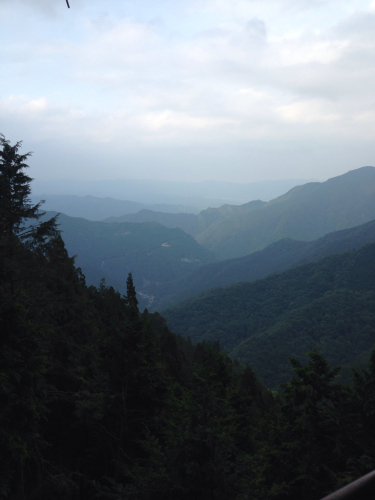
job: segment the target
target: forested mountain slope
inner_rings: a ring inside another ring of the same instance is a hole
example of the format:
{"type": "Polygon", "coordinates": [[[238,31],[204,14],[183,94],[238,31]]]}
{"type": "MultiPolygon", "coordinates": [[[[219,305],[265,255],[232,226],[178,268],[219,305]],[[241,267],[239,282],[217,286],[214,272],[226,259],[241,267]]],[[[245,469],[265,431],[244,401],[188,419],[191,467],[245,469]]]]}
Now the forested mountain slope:
{"type": "MultiPolygon", "coordinates": [[[[59,226],[69,255],[76,255],[76,262],[82,269],[89,284],[99,285],[101,278],[105,278],[108,284],[116,287],[120,292],[124,293],[126,289],[126,280],[128,273],[132,272],[135,284],[140,294],[149,295],[155,286],[175,280],[188,274],[202,266],[215,260],[212,254],[197,243],[195,239],[185,233],[180,229],[173,229],[167,228],[157,223],[110,223],[89,221],[81,218],[73,218],[60,213],[59,218],[59,226]]],[[[151,299],[146,297],[142,304],[145,308],[151,299]]],[[[44,218],[49,218],[55,213],[47,212],[44,218]]]]}
{"type": "Polygon", "coordinates": [[[358,250],[328,257],[318,262],[309,264],[251,283],[243,283],[211,290],[164,311],[169,327],[174,331],[190,337],[194,341],[218,341],[235,358],[252,366],[268,386],[275,387],[290,376],[287,360],[289,356],[299,359],[315,345],[333,364],[349,363],[370,351],[375,341],[375,244],[368,244],[358,250]]]}
{"type": "Polygon", "coordinates": [[[322,183],[315,182],[295,187],[284,195],[269,202],[258,210],[252,212],[234,215],[213,224],[197,236],[197,241],[207,248],[213,251],[222,259],[240,257],[261,249],[274,242],[287,237],[293,239],[310,241],[320,237],[330,232],[359,225],[375,218],[375,167],[363,167],[334,178],[322,183]]]}
{"type": "Polygon", "coordinates": [[[169,228],[180,228],[189,234],[195,237],[215,222],[222,220],[234,214],[250,212],[259,208],[266,204],[266,202],[255,200],[242,205],[224,205],[218,208],[208,208],[201,211],[198,215],[185,213],[169,213],[157,212],[150,210],[141,210],[134,214],[129,214],[117,217],[108,217],[104,222],[157,222],[169,228]]]}
{"type": "MultiPolygon", "coordinates": [[[[375,242],[375,220],[359,226],[331,233],[311,242],[284,239],[270,245],[264,249],[241,258],[222,261],[203,266],[198,270],[168,286],[165,297],[156,305],[160,310],[178,303],[185,299],[209,289],[245,281],[252,281],[263,278],[274,273],[278,273],[305,263],[317,261],[322,258],[333,254],[340,253],[359,248],[365,244],[375,242]]],[[[161,285],[158,296],[163,297],[163,287],[161,285]]]]}
{"type": "MultiPolygon", "coordinates": [[[[352,387],[337,383],[338,368],[332,369],[320,354],[312,351],[305,366],[292,359],[294,374],[279,394],[266,390],[251,369],[231,360],[219,350],[217,342],[195,344],[172,333],[160,315],[138,312],[136,291],[131,275],[127,276],[125,296],[102,284],[98,288],[86,285],[84,277],[68,255],[54,218],[41,222],[39,207],[30,204],[30,178],[23,173],[28,155],[19,155],[20,142],[13,146],[0,134],[0,430],[0,498],[23,500],[93,500],[97,499],[164,500],[177,498],[181,500],[316,500],[375,468],[375,428],[374,423],[375,351],[365,373],[354,373],[352,387]]],[[[355,268],[358,285],[374,275],[363,258],[364,269],[355,268]]],[[[350,264],[341,284],[356,282],[350,264]]]]}

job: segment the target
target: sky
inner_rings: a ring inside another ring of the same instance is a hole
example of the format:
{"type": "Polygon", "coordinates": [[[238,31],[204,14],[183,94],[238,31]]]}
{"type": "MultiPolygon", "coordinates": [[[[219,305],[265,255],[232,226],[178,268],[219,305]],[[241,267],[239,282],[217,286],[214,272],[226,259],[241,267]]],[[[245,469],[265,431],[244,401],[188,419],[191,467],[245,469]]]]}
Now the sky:
{"type": "Polygon", "coordinates": [[[69,0],[70,10],[64,0],[0,0],[0,131],[12,143],[23,139],[23,151],[32,151],[29,175],[43,179],[149,179],[187,181],[218,180],[236,182],[250,182],[268,179],[326,179],[375,162],[375,0],[69,0]]]}

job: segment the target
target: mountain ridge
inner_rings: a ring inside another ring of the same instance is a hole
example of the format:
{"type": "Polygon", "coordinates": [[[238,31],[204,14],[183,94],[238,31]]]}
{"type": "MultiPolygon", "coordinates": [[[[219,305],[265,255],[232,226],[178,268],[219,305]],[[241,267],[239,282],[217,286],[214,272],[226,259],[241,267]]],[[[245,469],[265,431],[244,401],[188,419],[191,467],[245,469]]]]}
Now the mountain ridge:
{"type": "Polygon", "coordinates": [[[216,253],[220,259],[240,257],[261,249],[274,242],[286,237],[308,241],[316,239],[330,232],[358,225],[375,218],[375,167],[363,167],[321,183],[316,182],[294,187],[287,193],[269,202],[258,210],[251,213],[245,213],[231,216],[210,226],[196,237],[199,243],[216,253]]]}
{"type": "Polygon", "coordinates": [[[369,355],[375,341],[375,242],[356,250],[334,255],[250,283],[244,282],[204,292],[162,312],[172,330],[192,339],[193,342],[218,341],[231,357],[252,366],[266,384],[274,388],[290,376],[287,360],[289,356],[301,360],[305,353],[315,347],[333,364],[349,363],[358,358],[369,355]]]}
{"type": "Polygon", "coordinates": [[[355,227],[329,233],[318,239],[310,242],[287,239],[280,240],[259,251],[244,257],[216,262],[208,265],[202,266],[199,270],[184,278],[176,285],[174,292],[170,291],[168,296],[160,301],[160,309],[170,307],[190,297],[207,290],[240,282],[261,279],[271,274],[278,273],[297,266],[316,261],[333,254],[337,254],[359,248],[365,244],[375,242],[375,220],[355,227]]]}

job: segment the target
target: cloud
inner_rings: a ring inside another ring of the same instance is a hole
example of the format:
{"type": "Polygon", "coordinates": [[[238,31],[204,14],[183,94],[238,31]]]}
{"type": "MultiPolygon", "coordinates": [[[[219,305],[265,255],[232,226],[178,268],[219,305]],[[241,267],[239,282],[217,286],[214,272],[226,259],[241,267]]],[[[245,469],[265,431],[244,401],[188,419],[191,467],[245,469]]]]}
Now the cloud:
{"type": "Polygon", "coordinates": [[[375,77],[375,12],[367,10],[358,11],[353,7],[356,2],[276,0],[261,1],[237,0],[173,3],[167,1],[111,2],[70,0],[75,9],[68,12],[63,0],[51,4],[50,0],[28,0],[28,9],[39,13],[26,18],[18,17],[27,0],[4,0],[9,18],[3,31],[0,52],[3,78],[1,83],[0,114],[4,127],[14,127],[39,140],[62,140],[80,142],[88,151],[91,143],[108,145],[125,157],[129,149],[155,147],[166,148],[205,148],[217,156],[224,147],[235,151],[234,163],[247,155],[247,144],[257,144],[265,152],[281,141],[286,144],[315,142],[317,149],[330,138],[334,142],[368,140],[375,135],[373,84],[375,77]],[[60,11],[67,15],[39,16],[40,12],[60,11]]]}
{"type": "Polygon", "coordinates": [[[323,122],[337,122],[341,118],[339,114],[333,112],[329,109],[327,109],[327,102],[316,100],[311,100],[309,101],[302,101],[278,107],[278,111],[282,119],[286,122],[299,123],[299,124],[319,122],[320,124],[323,122]]]}

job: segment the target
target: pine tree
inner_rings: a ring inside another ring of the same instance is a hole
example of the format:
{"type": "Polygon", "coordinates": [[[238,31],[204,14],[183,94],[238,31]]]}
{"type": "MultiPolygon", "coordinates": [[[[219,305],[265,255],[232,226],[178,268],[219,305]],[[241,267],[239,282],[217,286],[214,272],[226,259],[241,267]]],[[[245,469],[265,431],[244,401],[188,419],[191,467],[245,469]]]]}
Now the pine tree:
{"type": "MultiPolygon", "coordinates": [[[[23,142],[18,142],[13,146],[5,139],[4,135],[0,134],[0,144],[3,148],[0,151],[0,233],[2,237],[13,238],[17,236],[24,239],[30,237],[31,234],[36,235],[38,227],[42,226],[46,230],[46,224],[32,225],[25,227],[25,220],[39,219],[44,214],[40,213],[40,208],[43,201],[33,205],[29,197],[31,193],[31,189],[30,184],[32,179],[24,173],[24,169],[29,168],[26,162],[27,158],[32,154],[31,152],[21,155],[18,152],[23,142]]],[[[53,217],[53,222],[57,219],[53,217]]]]}
{"type": "Polygon", "coordinates": [[[26,247],[44,252],[50,238],[57,237],[59,233],[56,222],[56,216],[45,222],[32,223],[33,220],[37,221],[44,213],[40,212],[40,208],[43,201],[33,205],[30,199],[31,188],[30,184],[32,179],[24,173],[24,169],[28,168],[26,161],[31,154],[30,152],[23,155],[18,153],[23,142],[18,142],[13,146],[0,134],[0,172],[0,255],[1,259],[0,280],[15,293],[15,285],[17,270],[17,249],[20,249],[21,243],[26,247]]]}
{"type": "Polygon", "coordinates": [[[131,321],[135,321],[139,318],[138,301],[136,295],[135,287],[133,282],[132,273],[129,273],[127,280],[127,294],[125,298],[127,304],[129,308],[129,314],[131,321]]]}
{"type": "Polygon", "coordinates": [[[48,365],[46,353],[47,339],[47,329],[39,311],[35,311],[36,283],[40,277],[44,266],[46,246],[53,237],[58,235],[55,218],[47,222],[30,225],[30,221],[37,220],[41,215],[39,211],[40,203],[32,206],[29,196],[31,192],[30,183],[32,179],[25,174],[26,162],[31,153],[22,155],[18,153],[22,142],[12,145],[0,134],[0,226],[0,418],[0,496],[7,495],[11,498],[23,498],[25,478],[29,461],[41,440],[39,435],[40,423],[45,416],[46,386],[43,375],[48,365]]]}

